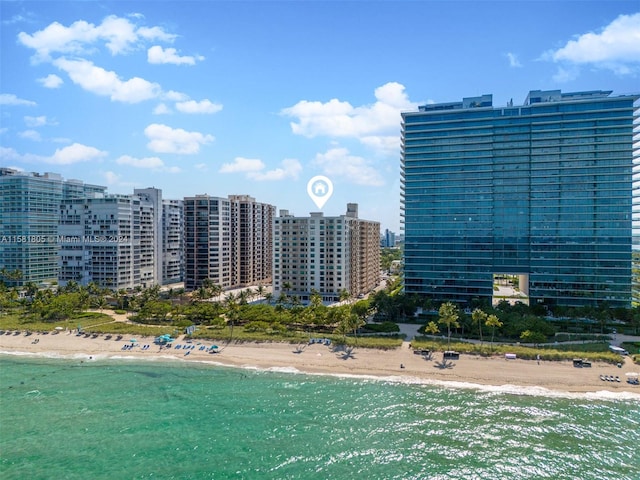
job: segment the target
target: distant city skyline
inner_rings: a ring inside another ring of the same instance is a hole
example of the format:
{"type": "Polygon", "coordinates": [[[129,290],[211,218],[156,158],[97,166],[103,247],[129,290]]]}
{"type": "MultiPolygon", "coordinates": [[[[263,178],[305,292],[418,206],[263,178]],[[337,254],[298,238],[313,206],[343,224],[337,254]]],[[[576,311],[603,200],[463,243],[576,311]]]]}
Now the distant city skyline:
{"type": "Polygon", "coordinates": [[[637,3],[624,1],[506,2],[425,1],[421,2],[181,2],[178,9],[175,2],[1,2],[0,166],[36,172],[56,172],[66,178],[107,186],[110,193],[130,193],[136,188],[162,188],[164,198],[177,199],[202,194],[222,197],[241,193],[300,215],[319,210],[307,194],[307,180],[322,174],[333,180],[334,194],[322,209],[326,215],[340,215],[346,202],[359,203],[361,217],[381,222],[382,229],[400,232],[400,146],[401,112],[414,111],[422,104],[461,101],[461,95],[493,94],[494,105],[523,104],[522,94],[532,89],[573,91],[612,90],[614,95],[637,93],[640,64],[640,12],[637,3]]]}

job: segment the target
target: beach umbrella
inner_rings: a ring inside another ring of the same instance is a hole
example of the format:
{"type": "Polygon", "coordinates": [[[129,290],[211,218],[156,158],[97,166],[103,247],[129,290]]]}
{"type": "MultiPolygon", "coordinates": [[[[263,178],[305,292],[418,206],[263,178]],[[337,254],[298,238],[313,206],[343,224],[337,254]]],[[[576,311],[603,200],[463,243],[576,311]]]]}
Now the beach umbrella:
{"type": "Polygon", "coordinates": [[[134,338],[133,338],[129,340],[131,341],[129,342],[133,343],[137,343],[137,340],[134,338]]]}
{"type": "Polygon", "coordinates": [[[55,331],[56,330],[60,331],[64,329],[64,328],[60,326],[56,326],[58,327],[55,327],[55,331]]]}
{"type": "Polygon", "coordinates": [[[630,372],[626,373],[626,376],[631,377],[636,377],[640,376],[640,374],[636,372],[630,372]]]}

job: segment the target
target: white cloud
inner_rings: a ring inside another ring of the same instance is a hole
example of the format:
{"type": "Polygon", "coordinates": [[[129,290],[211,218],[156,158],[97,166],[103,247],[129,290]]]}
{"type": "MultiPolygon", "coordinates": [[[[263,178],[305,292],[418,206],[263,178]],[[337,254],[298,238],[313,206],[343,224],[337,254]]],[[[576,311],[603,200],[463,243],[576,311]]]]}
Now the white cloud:
{"type": "Polygon", "coordinates": [[[0,23],[3,25],[12,25],[20,23],[35,23],[33,19],[34,15],[35,14],[27,12],[26,14],[17,14],[13,15],[10,19],[3,19],[0,23]]]}
{"type": "Polygon", "coordinates": [[[553,81],[560,83],[564,83],[575,80],[579,75],[579,70],[576,66],[572,66],[569,68],[558,67],[557,72],[553,76],[553,81]]]}
{"type": "Polygon", "coordinates": [[[56,150],[54,154],[45,161],[49,163],[61,165],[68,165],[83,162],[93,162],[98,161],[103,157],[107,156],[107,152],[98,150],[97,148],[84,145],[77,143],[72,144],[72,145],[56,150]]]}
{"type": "Polygon", "coordinates": [[[164,162],[160,158],[156,157],[136,158],[126,155],[119,157],[115,162],[120,165],[127,165],[132,166],[138,168],[159,168],[164,166],[164,162]]]}
{"type": "Polygon", "coordinates": [[[16,152],[13,148],[5,147],[0,146],[0,159],[3,163],[7,164],[10,162],[20,162],[24,160],[26,156],[22,156],[16,152]]]}
{"type": "Polygon", "coordinates": [[[509,66],[515,68],[523,67],[519,60],[516,54],[510,52],[505,54],[509,62],[509,66]]]}
{"type": "Polygon", "coordinates": [[[42,140],[40,133],[34,130],[28,130],[21,132],[18,134],[21,138],[34,141],[39,142],[42,140]]]}
{"type": "MultiPolygon", "coordinates": [[[[163,92],[160,84],[138,77],[122,80],[117,73],[96,65],[87,58],[103,45],[113,55],[122,54],[143,47],[145,43],[153,41],[173,42],[177,36],[166,32],[162,27],[137,26],[145,17],[133,15],[125,18],[110,15],[97,25],[81,20],[65,26],[55,21],[43,29],[31,34],[21,32],[18,36],[19,42],[35,51],[33,62],[49,62],[67,74],[73,83],[92,93],[103,96],[107,96],[113,101],[128,103],[136,103],[155,98],[179,102],[189,101],[189,96],[183,93],[173,91],[163,92]]],[[[150,59],[163,63],[194,63],[205,58],[200,56],[179,56],[174,48],[165,49],[157,44],[149,50],[150,59]]],[[[57,88],[64,82],[59,76],[52,74],[37,80],[47,88],[57,88]]],[[[219,110],[221,106],[202,102],[194,107],[186,104],[185,108],[196,108],[196,111],[208,113],[219,110]]]]}
{"type": "Polygon", "coordinates": [[[137,77],[122,82],[116,73],[96,66],[88,60],[69,60],[65,58],[59,58],[52,63],[67,73],[72,81],[87,91],[103,96],[109,96],[111,100],[127,103],[136,103],[158,97],[162,90],[159,85],[137,77]]]}
{"type": "Polygon", "coordinates": [[[259,159],[250,159],[241,157],[237,157],[230,163],[226,163],[222,165],[219,171],[221,173],[236,173],[241,172],[245,173],[250,172],[256,172],[260,171],[266,167],[263,161],[259,159]]]}
{"type": "Polygon", "coordinates": [[[47,125],[47,120],[46,116],[41,116],[35,117],[29,116],[25,116],[24,119],[26,125],[31,128],[41,126],[47,125]]]}
{"type": "Polygon", "coordinates": [[[163,103],[160,103],[154,108],[152,113],[155,115],[159,115],[170,114],[172,113],[171,109],[167,107],[167,105],[163,103]]]}
{"type": "Polygon", "coordinates": [[[246,178],[257,181],[276,181],[291,178],[296,180],[302,170],[302,166],[298,160],[294,159],[286,159],[281,162],[281,167],[270,170],[266,170],[266,165],[261,159],[250,159],[242,157],[237,157],[230,163],[226,163],[221,166],[219,173],[244,173],[246,178]]]}
{"type": "Polygon", "coordinates": [[[195,165],[194,164],[195,169],[199,170],[200,171],[204,171],[202,172],[208,171],[208,167],[207,166],[205,163],[200,163],[195,165]]]}
{"type": "Polygon", "coordinates": [[[105,180],[108,185],[113,185],[118,183],[121,177],[117,174],[111,171],[108,171],[103,173],[105,180]]]}
{"type": "Polygon", "coordinates": [[[163,49],[163,47],[157,45],[149,48],[147,54],[149,63],[154,64],[172,64],[179,65],[183,64],[190,65],[195,65],[197,59],[199,62],[205,58],[201,56],[196,57],[190,56],[180,56],[175,48],[169,48],[163,49]]]}
{"type": "Polygon", "coordinates": [[[201,146],[214,141],[214,136],[197,132],[189,132],[182,129],[174,129],[168,126],[160,124],[152,124],[145,128],[145,134],[150,141],[146,146],[154,152],[161,153],[195,154],[199,152],[201,146]]]}
{"type": "Polygon", "coordinates": [[[152,169],[153,171],[173,173],[178,173],[182,170],[178,167],[172,167],[166,166],[161,158],[155,157],[136,158],[128,155],[124,155],[115,160],[118,165],[128,165],[137,168],[152,169]]]}
{"type": "Polygon", "coordinates": [[[112,16],[107,17],[97,26],[83,20],[77,21],[67,27],[57,22],[52,23],[43,29],[31,34],[21,32],[18,36],[19,42],[36,51],[33,60],[37,62],[51,60],[51,54],[71,54],[76,55],[89,53],[90,47],[99,42],[103,42],[112,55],[125,53],[137,47],[143,40],[148,41],[160,40],[170,42],[175,39],[177,35],[169,34],[159,27],[138,27],[128,19],[112,16]]]}
{"type": "MultiPolygon", "coordinates": [[[[392,136],[398,137],[401,119],[400,112],[417,109],[417,104],[409,100],[403,85],[395,82],[390,82],[376,89],[374,93],[376,99],[375,103],[358,107],[352,106],[349,102],[333,99],[325,103],[304,100],[291,107],[281,110],[282,114],[297,119],[291,125],[293,133],[311,138],[319,136],[357,138],[362,142],[371,145],[377,144],[370,139],[375,136],[387,137],[392,136]]],[[[386,144],[386,140],[381,140],[377,143],[386,144]]]]}
{"type": "Polygon", "coordinates": [[[54,154],[48,157],[43,155],[36,155],[29,153],[22,155],[17,152],[12,148],[8,148],[0,147],[0,161],[5,162],[49,163],[59,165],[71,165],[75,163],[86,162],[96,162],[107,156],[107,152],[102,151],[79,143],[75,143],[66,147],[57,149],[54,154]]]}
{"type": "Polygon", "coordinates": [[[178,35],[166,33],[161,27],[141,27],[136,31],[140,37],[150,41],[159,40],[170,43],[174,41],[177,36],[178,35]]]}
{"type": "Polygon", "coordinates": [[[222,110],[223,106],[219,104],[215,104],[210,101],[206,99],[199,102],[192,100],[181,102],[176,103],[176,109],[183,113],[194,113],[211,114],[216,113],[222,110]]]}
{"type": "Polygon", "coordinates": [[[50,156],[44,156],[32,154],[27,154],[21,155],[11,148],[0,147],[0,159],[3,163],[14,162],[18,163],[22,162],[33,163],[45,163],[61,165],[69,165],[84,162],[97,162],[109,154],[96,148],[77,143],[71,145],[57,150],[50,156]]]}
{"type": "Polygon", "coordinates": [[[400,151],[400,139],[399,135],[384,136],[380,135],[378,136],[368,136],[359,138],[361,143],[369,148],[373,151],[381,153],[387,156],[397,155],[399,159],[400,151]]]}
{"type": "Polygon", "coordinates": [[[324,153],[317,154],[313,162],[316,165],[321,167],[325,175],[329,177],[339,177],[344,178],[351,182],[359,185],[376,186],[384,185],[384,180],[381,174],[363,158],[351,155],[346,148],[333,148],[324,153]]]}
{"type": "Polygon", "coordinates": [[[58,76],[54,74],[49,74],[48,76],[38,79],[37,81],[47,88],[53,89],[58,88],[64,83],[63,79],[58,76]]]}
{"type": "Polygon", "coordinates": [[[162,95],[163,100],[179,102],[189,100],[189,96],[183,93],[171,90],[166,92],[165,91],[162,95]]]}
{"type": "Polygon", "coordinates": [[[36,32],[32,36],[24,32],[19,33],[18,38],[19,42],[25,46],[33,49],[37,52],[33,60],[40,61],[44,61],[50,59],[50,53],[55,52],[77,54],[83,52],[83,45],[94,42],[98,36],[94,25],[84,21],[78,21],[73,23],[70,27],[66,27],[56,21],[52,23],[44,29],[36,32]]]}
{"type": "Polygon", "coordinates": [[[253,171],[247,172],[247,177],[257,181],[277,181],[290,178],[293,179],[297,179],[302,170],[302,165],[297,159],[284,159],[281,163],[281,167],[266,171],[253,171]]]}
{"type": "Polygon", "coordinates": [[[4,105],[27,106],[37,106],[36,102],[31,101],[19,98],[14,94],[0,94],[0,105],[4,105]]]}
{"type": "Polygon", "coordinates": [[[102,39],[106,40],[106,46],[113,56],[127,51],[139,40],[135,31],[135,25],[125,18],[119,18],[115,16],[108,16],[103,20],[102,24],[97,27],[98,36],[102,39]]]}
{"type": "Polygon", "coordinates": [[[628,74],[636,71],[640,63],[640,12],[632,15],[620,15],[597,33],[591,32],[579,35],[558,50],[546,52],[542,57],[561,63],[566,62],[571,64],[584,65],[590,64],[602,68],[610,69],[619,74],[628,74]]]}

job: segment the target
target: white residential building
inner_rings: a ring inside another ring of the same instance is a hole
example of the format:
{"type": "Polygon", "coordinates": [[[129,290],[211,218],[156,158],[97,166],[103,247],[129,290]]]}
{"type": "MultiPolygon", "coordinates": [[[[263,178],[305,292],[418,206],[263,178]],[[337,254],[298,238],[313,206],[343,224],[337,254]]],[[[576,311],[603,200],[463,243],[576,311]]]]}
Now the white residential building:
{"type": "Polygon", "coordinates": [[[156,238],[158,234],[153,203],[144,196],[130,195],[109,195],[95,194],[87,198],[71,200],[63,200],[60,206],[60,222],[58,228],[59,258],[59,284],[63,285],[72,280],[84,285],[93,282],[101,286],[113,289],[147,287],[160,283],[156,266],[156,238]]]}
{"type": "Polygon", "coordinates": [[[57,281],[59,272],[58,253],[59,247],[57,238],[60,209],[60,204],[63,200],[76,199],[95,193],[105,193],[106,187],[87,184],[77,180],[64,180],[61,175],[53,173],[41,173],[24,172],[9,168],[0,167],[0,267],[9,271],[20,271],[20,278],[13,280],[4,280],[9,286],[22,285],[28,282],[42,284],[57,281]]]}
{"type": "Polygon", "coordinates": [[[311,213],[309,217],[295,217],[286,210],[281,210],[280,215],[274,219],[273,234],[273,293],[275,298],[283,293],[297,296],[303,302],[308,301],[312,292],[317,291],[326,303],[339,300],[342,291],[347,291],[352,298],[367,293],[379,284],[380,274],[380,223],[358,219],[357,204],[348,204],[347,214],[336,217],[326,217],[321,213],[311,213]]]}
{"type": "Polygon", "coordinates": [[[183,281],[184,273],[184,246],[183,237],[184,229],[183,200],[170,200],[166,199],[162,201],[162,227],[161,231],[162,241],[162,282],[164,285],[178,283],[183,281]]]}

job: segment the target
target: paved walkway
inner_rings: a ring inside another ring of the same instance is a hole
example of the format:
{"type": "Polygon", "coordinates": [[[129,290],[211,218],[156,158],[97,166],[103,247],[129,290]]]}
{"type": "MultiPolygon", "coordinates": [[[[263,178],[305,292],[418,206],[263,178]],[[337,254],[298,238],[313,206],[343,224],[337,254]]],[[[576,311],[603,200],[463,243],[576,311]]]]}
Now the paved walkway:
{"type": "MultiPolygon", "coordinates": [[[[400,329],[400,333],[406,335],[405,342],[410,342],[418,335],[418,331],[422,324],[417,324],[397,323],[400,329]]],[[[615,345],[619,345],[626,342],[640,342],[640,336],[634,336],[618,334],[610,336],[612,337],[610,344],[615,345]]],[[[572,341],[562,342],[562,344],[581,344],[586,342],[583,340],[578,340],[576,341],[572,341]]],[[[481,343],[479,339],[459,339],[466,342],[473,343],[481,343]]],[[[554,342],[541,345],[547,345],[552,346],[556,344],[554,342]]],[[[484,343],[488,343],[486,337],[482,342],[484,343]]],[[[438,335],[434,337],[440,338],[442,335],[438,335]]],[[[516,341],[506,342],[509,343],[516,343],[516,341]]],[[[498,344],[501,342],[493,342],[498,344]]]]}
{"type": "Polygon", "coordinates": [[[405,342],[411,342],[418,333],[419,328],[422,327],[422,324],[414,324],[398,323],[400,330],[400,334],[406,335],[405,342]]]}

